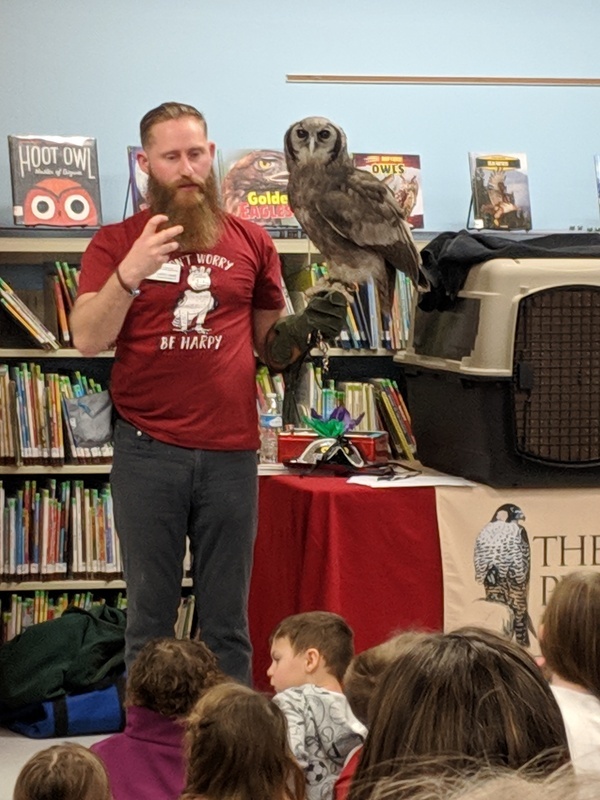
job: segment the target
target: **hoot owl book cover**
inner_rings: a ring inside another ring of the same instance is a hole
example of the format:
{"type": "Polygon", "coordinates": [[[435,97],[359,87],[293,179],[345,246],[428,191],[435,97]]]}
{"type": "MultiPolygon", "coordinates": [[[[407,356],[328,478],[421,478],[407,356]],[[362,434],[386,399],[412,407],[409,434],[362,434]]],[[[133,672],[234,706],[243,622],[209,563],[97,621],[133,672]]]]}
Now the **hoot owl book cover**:
{"type": "Polygon", "coordinates": [[[13,203],[13,215],[15,225],[51,227],[81,227],[98,226],[102,223],[96,142],[95,138],[80,136],[69,136],[8,135],[13,203]]]}
{"type": "Polygon", "coordinates": [[[530,230],[532,225],[529,186],[527,168],[527,159],[525,153],[507,154],[484,154],[470,152],[468,156],[473,200],[474,227],[478,229],[504,230],[515,229],[530,230]]]}
{"type": "Polygon", "coordinates": [[[421,164],[419,155],[354,153],[352,156],[355,167],[369,172],[389,186],[404,213],[404,218],[413,229],[422,229],[424,225],[423,196],[421,178],[421,164]]]}
{"type": "Polygon", "coordinates": [[[287,193],[288,173],[283,150],[253,150],[219,151],[218,156],[222,203],[225,211],[263,226],[273,238],[300,238],[304,235],[298,222],[289,206],[287,193]]]}

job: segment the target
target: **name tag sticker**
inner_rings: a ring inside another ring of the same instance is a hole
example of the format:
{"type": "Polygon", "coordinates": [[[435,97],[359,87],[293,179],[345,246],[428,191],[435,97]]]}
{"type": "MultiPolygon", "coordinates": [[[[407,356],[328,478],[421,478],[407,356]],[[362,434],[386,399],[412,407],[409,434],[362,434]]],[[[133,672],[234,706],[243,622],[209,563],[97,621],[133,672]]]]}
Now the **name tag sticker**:
{"type": "Polygon", "coordinates": [[[180,279],[181,271],[181,265],[173,262],[166,262],[154,273],[146,277],[149,280],[153,280],[165,282],[178,283],[180,279]]]}

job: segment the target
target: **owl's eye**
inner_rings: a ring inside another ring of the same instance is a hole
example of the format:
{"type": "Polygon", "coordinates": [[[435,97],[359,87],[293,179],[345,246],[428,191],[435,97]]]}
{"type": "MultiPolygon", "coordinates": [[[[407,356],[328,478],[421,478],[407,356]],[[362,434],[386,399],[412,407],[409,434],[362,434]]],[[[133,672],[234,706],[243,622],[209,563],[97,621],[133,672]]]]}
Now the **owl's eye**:
{"type": "Polygon", "coordinates": [[[328,129],[324,129],[320,131],[319,130],[318,137],[320,140],[326,140],[331,137],[331,133],[328,129]]]}
{"type": "Polygon", "coordinates": [[[89,201],[82,195],[75,194],[66,199],[65,210],[68,217],[74,221],[83,221],[89,216],[90,208],[89,201]]]}
{"type": "Polygon", "coordinates": [[[260,159],[257,164],[258,168],[265,171],[269,169],[271,165],[269,161],[262,159],[260,159]]]}
{"type": "Polygon", "coordinates": [[[53,199],[45,195],[39,195],[34,197],[31,204],[31,211],[36,218],[42,220],[48,220],[54,217],[56,210],[56,206],[53,199]]]}
{"type": "Polygon", "coordinates": [[[305,129],[299,128],[297,131],[297,135],[299,139],[304,139],[308,138],[308,133],[305,129]]]}

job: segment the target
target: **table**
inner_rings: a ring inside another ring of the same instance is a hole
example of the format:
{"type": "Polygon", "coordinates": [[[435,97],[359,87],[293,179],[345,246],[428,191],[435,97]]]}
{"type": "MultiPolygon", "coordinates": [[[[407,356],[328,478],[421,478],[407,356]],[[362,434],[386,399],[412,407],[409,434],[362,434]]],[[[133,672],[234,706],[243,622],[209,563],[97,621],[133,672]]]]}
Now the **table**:
{"type": "Polygon", "coordinates": [[[285,616],[303,611],[328,610],[342,614],[354,630],[356,652],[380,643],[398,629],[417,628],[441,630],[443,623],[443,600],[442,573],[434,487],[375,489],[348,484],[343,477],[280,475],[259,478],[259,520],[249,606],[250,629],[254,650],[253,666],[255,686],[260,689],[270,689],[266,671],[270,663],[269,635],[285,616]]]}

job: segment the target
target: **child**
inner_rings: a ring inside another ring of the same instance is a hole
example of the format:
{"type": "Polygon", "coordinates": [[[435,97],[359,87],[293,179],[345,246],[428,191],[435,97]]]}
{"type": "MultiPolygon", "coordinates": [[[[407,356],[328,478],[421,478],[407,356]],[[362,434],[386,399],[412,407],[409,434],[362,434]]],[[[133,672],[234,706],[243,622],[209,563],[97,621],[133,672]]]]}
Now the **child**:
{"type": "Polygon", "coordinates": [[[351,800],[370,800],[374,783],[398,776],[407,780],[424,776],[451,774],[464,775],[484,767],[506,768],[541,777],[568,763],[569,755],[565,730],[556,701],[533,659],[522,647],[484,629],[464,628],[447,634],[432,634],[419,637],[387,667],[372,697],[369,733],[348,795],[351,800]]]}
{"type": "Polygon", "coordinates": [[[577,771],[600,773],[600,572],[578,571],[569,574],[556,586],[549,599],[540,629],[540,642],[546,670],[550,673],[551,688],[560,708],[565,724],[571,755],[577,771]]]}
{"type": "Polygon", "coordinates": [[[30,758],[23,767],[17,779],[12,800],[46,800],[51,797],[60,800],[112,800],[107,773],[100,759],[82,745],[71,743],[63,743],[40,751],[30,758]]]}
{"type": "Polygon", "coordinates": [[[204,692],[211,687],[225,680],[217,665],[216,658],[201,641],[156,638],[146,643],[135,660],[128,676],[126,697],[127,721],[125,730],[93,745],[92,749],[103,761],[109,774],[114,800],[172,800],[180,794],[184,787],[185,771],[183,752],[184,720],[204,692]]]}
{"type": "Polygon", "coordinates": [[[283,620],[271,635],[271,651],[272,663],[267,673],[276,692],[274,701],[283,711],[287,720],[289,741],[293,753],[305,773],[308,800],[328,800],[332,797],[334,784],[349,753],[364,741],[367,729],[356,718],[342,692],[341,682],[353,654],[353,632],[343,618],[331,612],[315,611],[294,615],[283,620]]]}
{"type": "MultiPolygon", "coordinates": [[[[344,691],[354,715],[365,725],[369,727],[369,708],[371,698],[386,668],[392,663],[409,647],[427,634],[409,631],[397,635],[386,641],[354,656],[344,676],[344,691]]],[[[359,745],[349,754],[334,788],[334,800],[346,800],[351,781],[359,763],[363,745],[359,745]]]]}
{"type": "Polygon", "coordinates": [[[189,716],[186,738],[186,758],[187,762],[186,789],[180,800],[304,800],[304,781],[302,772],[291,754],[287,740],[285,719],[280,709],[264,696],[243,685],[225,683],[208,690],[189,716]]]}

